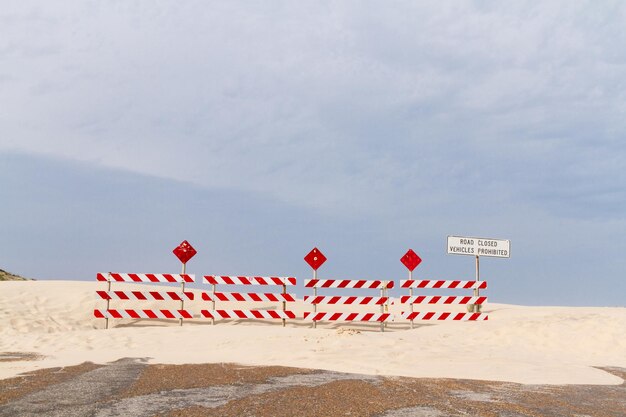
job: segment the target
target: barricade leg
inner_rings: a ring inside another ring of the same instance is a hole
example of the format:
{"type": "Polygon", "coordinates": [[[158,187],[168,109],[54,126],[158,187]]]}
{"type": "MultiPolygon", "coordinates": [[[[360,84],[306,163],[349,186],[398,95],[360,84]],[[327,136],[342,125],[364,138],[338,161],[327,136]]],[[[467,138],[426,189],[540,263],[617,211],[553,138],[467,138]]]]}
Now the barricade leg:
{"type": "MultiPolygon", "coordinates": [[[[283,312],[286,311],[286,302],[283,298],[282,307],[283,312]]],[[[283,317],[282,322],[283,327],[287,326],[286,325],[286,319],[284,318],[283,317]]],[[[286,285],[283,285],[283,294],[286,294],[286,285]]]]}

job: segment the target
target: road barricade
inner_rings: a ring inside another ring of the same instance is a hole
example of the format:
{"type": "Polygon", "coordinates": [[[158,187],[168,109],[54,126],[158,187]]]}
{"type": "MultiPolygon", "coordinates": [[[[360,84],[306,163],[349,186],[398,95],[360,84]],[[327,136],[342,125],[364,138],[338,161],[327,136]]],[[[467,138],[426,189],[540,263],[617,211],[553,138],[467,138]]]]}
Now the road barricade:
{"type": "Polygon", "coordinates": [[[296,301],[294,295],[287,293],[287,286],[295,286],[297,282],[296,277],[224,276],[203,276],[203,282],[212,285],[212,292],[202,292],[202,300],[212,302],[212,310],[200,310],[201,317],[210,318],[214,324],[216,319],[255,319],[259,320],[268,319],[281,319],[284,327],[287,319],[296,319],[295,313],[287,308],[287,303],[292,303],[296,301]],[[263,286],[282,286],[282,293],[256,293],[222,292],[216,291],[216,285],[263,286]],[[245,302],[268,302],[279,303],[279,309],[216,309],[216,302],[240,303],[245,302]]]}
{"type": "Polygon", "coordinates": [[[477,290],[487,288],[487,281],[453,281],[431,280],[400,280],[400,288],[409,288],[410,292],[410,296],[401,296],[399,300],[400,304],[409,304],[411,311],[407,312],[401,312],[400,317],[406,320],[410,320],[413,327],[413,320],[433,320],[472,321],[477,321],[488,320],[487,314],[477,312],[473,313],[447,312],[428,312],[414,311],[414,305],[432,305],[436,304],[451,305],[455,304],[480,306],[487,301],[487,297],[481,296],[436,296],[414,295],[412,290],[416,288],[423,289],[470,289],[477,290]]]}
{"type": "Polygon", "coordinates": [[[393,288],[393,281],[368,280],[347,280],[317,279],[313,279],[305,280],[304,284],[305,288],[314,288],[314,296],[304,296],[304,302],[314,305],[314,312],[304,312],[304,319],[313,321],[315,326],[318,321],[346,321],[377,322],[381,322],[381,331],[384,331],[385,322],[393,321],[393,315],[388,312],[389,297],[386,294],[387,289],[393,288]],[[323,296],[317,295],[317,288],[358,289],[380,289],[381,293],[380,297],[374,296],[323,296]],[[322,304],[329,305],[369,305],[380,306],[380,313],[346,312],[321,312],[317,311],[317,306],[322,304]]]}
{"type": "Polygon", "coordinates": [[[104,328],[108,328],[110,318],[117,319],[179,319],[181,324],[183,319],[193,319],[193,312],[184,309],[184,300],[194,300],[194,293],[184,291],[184,284],[195,282],[195,276],[187,274],[148,274],[126,273],[98,273],[96,277],[97,281],[107,282],[108,286],[106,291],[96,290],[97,299],[106,300],[106,309],[94,309],[94,317],[107,320],[104,328]],[[147,283],[182,283],[182,288],[180,292],[172,291],[137,291],[111,290],[111,285],[114,282],[147,283]],[[111,300],[132,301],[180,301],[181,309],[111,309],[111,300]]]}

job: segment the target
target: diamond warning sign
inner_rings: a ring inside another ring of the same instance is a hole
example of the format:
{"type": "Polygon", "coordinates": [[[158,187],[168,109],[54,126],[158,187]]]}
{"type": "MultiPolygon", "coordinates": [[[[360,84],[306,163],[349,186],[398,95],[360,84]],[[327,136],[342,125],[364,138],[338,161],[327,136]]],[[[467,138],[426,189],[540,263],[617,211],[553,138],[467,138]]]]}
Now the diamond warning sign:
{"type": "Polygon", "coordinates": [[[422,259],[411,249],[410,248],[400,260],[409,271],[412,271],[421,263],[422,259]]]}
{"type": "Polygon", "coordinates": [[[173,252],[181,262],[181,263],[185,264],[198,252],[185,240],[178,246],[173,250],[173,252]]]}
{"type": "Polygon", "coordinates": [[[327,259],[319,249],[315,248],[314,247],[304,258],[304,260],[313,268],[311,269],[317,270],[327,259]]]}

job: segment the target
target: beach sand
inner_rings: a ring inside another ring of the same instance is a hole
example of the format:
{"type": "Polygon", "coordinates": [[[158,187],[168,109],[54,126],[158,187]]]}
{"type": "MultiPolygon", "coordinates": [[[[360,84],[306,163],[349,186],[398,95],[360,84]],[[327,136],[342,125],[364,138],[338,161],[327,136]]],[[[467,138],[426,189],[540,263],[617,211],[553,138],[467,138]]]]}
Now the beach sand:
{"type": "MultiPolygon", "coordinates": [[[[205,319],[186,320],[182,327],[174,320],[110,320],[110,329],[104,329],[104,320],[93,318],[93,308],[105,308],[106,302],[96,298],[95,291],[106,289],[106,284],[95,282],[59,281],[0,282],[0,379],[40,369],[78,365],[87,362],[104,364],[123,358],[144,358],[149,364],[175,364],[228,363],[257,366],[280,366],[392,377],[439,378],[509,382],[523,384],[548,384],[621,385],[624,381],[619,375],[599,368],[604,367],[626,368],[626,307],[533,307],[488,303],[482,309],[489,314],[489,320],[481,322],[417,322],[413,330],[407,321],[391,322],[383,334],[375,323],[321,323],[314,330],[311,323],[300,319],[291,321],[283,328],[280,321],[217,321],[215,326],[205,319]]],[[[110,308],[180,308],[177,302],[133,302],[113,300],[110,308]]],[[[178,288],[115,283],[113,290],[174,290],[178,288]]],[[[210,303],[201,300],[198,290],[190,290],[197,293],[195,300],[184,305],[198,316],[201,309],[210,309],[210,303]]],[[[304,311],[312,311],[312,306],[299,301],[292,308],[301,318],[304,311]]],[[[433,307],[428,310],[454,309],[464,312],[464,306],[433,307]]],[[[392,314],[407,308],[392,304],[392,314]]],[[[359,308],[376,313],[377,306],[359,308]]],[[[219,308],[234,308],[221,302],[219,308]]],[[[253,307],[273,307],[268,303],[253,307]]],[[[329,312],[342,310],[329,307],[329,312]]]]}

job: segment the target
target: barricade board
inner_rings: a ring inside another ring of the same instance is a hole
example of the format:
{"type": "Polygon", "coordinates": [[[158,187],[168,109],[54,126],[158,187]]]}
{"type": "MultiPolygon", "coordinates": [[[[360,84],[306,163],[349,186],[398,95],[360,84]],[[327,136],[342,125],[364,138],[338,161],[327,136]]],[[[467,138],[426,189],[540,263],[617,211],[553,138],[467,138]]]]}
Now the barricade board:
{"type": "Polygon", "coordinates": [[[203,277],[203,282],[208,284],[215,285],[221,284],[228,285],[267,285],[295,286],[297,282],[296,277],[273,277],[251,276],[216,276],[208,275],[203,277]]]}
{"type": "Polygon", "coordinates": [[[296,298],[293,294],[283,293],[222,293],[224,292],[209,293],[203,292],[201,296],[204,301],[240,302],[295,302],[296,298]]]}
{"type": "Polygon", "coordinates": [[[323,321],[349,321],[372,322],[385,322],[393,320],[393,316],[389,313],[361,313],[317,312],[304,312],[304,320],[323,321]]]}
{"type": "Polygon", "coordinates": [[[191,301],[194,300],[194,292],[182,292],[184,293],[169,291],[165,292],[151,291],[96,291],[96,293],[100,299],[107,300],[117,299],[120,300],[155,300],[160,301],[169,300],[178,301],[187,300],[191,301]]]}
{"type": "Polygon", "coordinates": [[[273,310],[201,310],[201,316],[205,318],[218,319],[296,319],[295,313],[291,311],[273,310]]]}
{"type": "Polygon", "coordinates": [[[446,280],[401,280],[400,288],[413,288],[436,289],[487,289],[487,281],[468,281],[446,280]]]}
{"type": "Polygon", "coordinates": [[[389,297],[382,297],[364,296],[360,297],[356,296],[304,296],[303,303],[314,304],[336,304],[349,305],[353,304],[360,305],[384,305],[389,303],[389,297]]]}
{"type": "Polygon", "coordinates": [[[126,273],[97,273],[97,281],[134,282],[141,282],[154,283],[158,282],[163,283],[167,282],[174,283],[188,282],[187,283],[195,282],[195,275],[185,274],[148,274],[126,273]]]}
{"type": "Polygon", "coordinates": [[[309,279],[305,281],[305,288],[347,288],[370,289],[388,289],[393,288],[395,282],[391,281],[371,280],[349,280],[343,279],[339,280],[335,279],[309,279]]]}
{"type": "Polygon", "coordinates": [[[96,318],[135,319],[182,319],[184,318],[189,319],[193,318],[193,312],[186,310],[151,310],[149,309],[145,310],[125,309],[121,310],[117,309],[110,309],[106,310],[94,309],[94,315],[96,318]]]}

